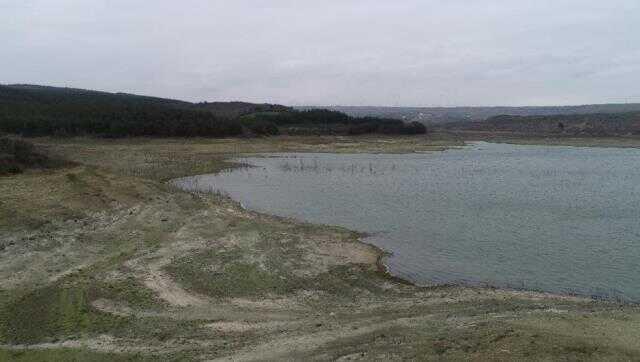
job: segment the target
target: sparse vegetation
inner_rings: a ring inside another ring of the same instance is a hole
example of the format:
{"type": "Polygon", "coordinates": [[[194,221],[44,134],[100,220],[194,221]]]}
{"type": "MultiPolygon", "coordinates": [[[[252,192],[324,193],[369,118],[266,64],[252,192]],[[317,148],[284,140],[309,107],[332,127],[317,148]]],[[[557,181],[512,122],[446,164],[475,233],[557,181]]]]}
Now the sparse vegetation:
{"type": "Polygon", "coordinates": [[[176,139],[36,139],[36,143],[46,154],[75,161],[72,167],[0,178],[0,340],[0,360],[158,360],[263,359],[332,360],[340,358],[379,359],[515,359],[519,360],[580,359],[637,359],[640,354],[636,336],[640,323],[637,307],[531,293],[449,286],[418,288],[380,274],[377,263],[380,251],[359,242],[356,234],[339,228],[303,224],[250,212],[221,196],[184,193],[163,182],[174,177],[215,171],[230,166],[224,159],[242,153],[290,151],[385,152],[431,151],[459,145],[455,140],[431,140],[422,138],[318,137],[280,137],[246,140],[176,139]]]}
{"type": "Polygon", "coordinates": [[[13,174],[22,172],[26,169],[31,168],[46,168],[58,166],[63,162],[53,160],[37,151],[32,143],[26,141],[15,137],[0,136],[0,175],[13,174]]]}
{"type": "MultiPolygon", "coordinates": [[[[606,114],[640,112],[640,103],[629,103],[615,104],[596,104],[573,106],[547,106],[503,107],[499,106],[485,107],[389,107],[363,106],[330,106],[325,108],[345,113],[354,117],[370,117],[391,118],[424,122],[429,125],[436,126],[448,123],[472,123],[484,121],[492,117],[504,115],[515,116],[546,116],[580,114],[606,114]]],[[[303,110],[310,109],[310,107],[296,107],[303,110]]]]}
{"type": "Polygon", "coordinates": [[[52,349],[31,350],[27,349],[23,350],[5,350],[0,348],[0,361],[25,362],[84,362],[88,361],[95,362],[126,362],[151,361],[155,359],[137,354],[103,353],[87,350],[83,348],[65,348],[50,350],[52,349]]]}
{"type": "Polygon", "coordinates": [[[505,115],[493,117],[481,122],[463,122],[453,123],[442,126],[443,129],[456,131],[476,131],[504,133],[508,132],[532,136],[539,135],[550,135],[558,137],[603,137],[636,135],[640,134],[640,112],[629,112],[625,113],[606,113],[559,115],[537,116],[511,116],[505,115]]]}

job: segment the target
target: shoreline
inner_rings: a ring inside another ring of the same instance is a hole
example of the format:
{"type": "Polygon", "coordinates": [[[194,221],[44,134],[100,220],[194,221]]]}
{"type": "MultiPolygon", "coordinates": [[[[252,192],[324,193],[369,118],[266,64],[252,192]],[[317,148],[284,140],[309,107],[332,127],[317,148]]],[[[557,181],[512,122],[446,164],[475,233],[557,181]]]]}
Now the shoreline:
{"type": "Polygon", "coordinates": [[[45,347],[41,352],[29,348],[20,351],[22,359],[42,359],[44,355],[64,360],[118,359],[211,360],[291,359],[304,360],[375,359],[382,360],[449,359],[501,359],[616,358],[626,360],[640,358],[640,346],[633,345],[640,322],[640,307],[568,296],[467,285],[419,286],[391,274],[385,264],[386,251],[366,242],[366,235],[331,225],[317,225],[248,210],[227,196],[184,191],[167,181],[215,172],[229,167],[229,159],[241,154],[332,151],[364,153],[431,151],[461,145],[423,137],[375,138],[284,137],[273,139],[232,140],[146,139],[107,140],[38,138],[38,145],[51,154],[76,162],[73,167],[0,178],[0,192],[7,196],[0,205],[0,226],[5,240],[0,241],[0,359],[14,358],[12,346],[45,347]]]}
{"type": "MultiPolygon", "coordinates": [[[[452,287],[498,291],[537,298],[546,298],[584,302],[608,303],[631,306],[639,306],[640,302],[619,301],[609,297],[598,297],[567,293],[556,293],[524,288],[493,286],[487,283],[479,283],[475,284],[460,282],[426,285],[421,285],[398,275],[394,275],[384,260],[393,255],[392,251],[385,250],[373,244],[363,241],[369,235],[364,232],[358,232],[340,226],[327,224],[318,224],[291,217],[285,217],[269,213],[249,209],[231,197],[222,190],[210,191],[193,191],[181,188],[177,183],[181,180],[197,177],[203,175],[191,175],[167,181],[166,183],[176,187],[183,192],[213,194],[220,195],[238,207],[245,212],[275,219],[300,225],[312,225],[316,227],[322,227],[338,229],[342,229],[357,236],[358,242],[374,250],[377,254],[376,265],[377,271],[387,279],[398,283],[424,289],[428,289],[452,287]]],[[[209,175],[213,175],[249,166],[237,160],[238,157],[242,158],[247,156],[256,157],[278,157],[267,154],[249,154],[223,159],[229,166],[209,175]]],[[[484,142],[500,144],[496,141],[473,141],[469,140],[462,146],[457,148],[469,147],[474,143],[484,142]]],[[[288,152],[293,153],[307,154],[315,152],[288,152]]],[[[553,145],[559,147],[574,147],[562,145],[553,145]]],[[[440,151],[428,151],[432,152],[442,152],[440,151]]],[[[407,152],[402,154],[413,154],[407,152]]],[[[537,145],[543,147],[547,145],[537,145]]],[[[332,153],[328,151],[322,153],[332,153]]]]}

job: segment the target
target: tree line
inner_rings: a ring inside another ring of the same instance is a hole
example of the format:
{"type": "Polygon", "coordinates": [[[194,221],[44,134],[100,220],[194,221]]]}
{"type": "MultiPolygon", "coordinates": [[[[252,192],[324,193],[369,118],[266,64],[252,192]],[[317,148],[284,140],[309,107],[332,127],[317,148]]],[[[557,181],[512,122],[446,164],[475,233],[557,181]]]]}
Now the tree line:
{"type": "Polygon", "coordinates": [[[417,122],[409,123],[394,119],[364,118],[354,118],[340,112],[325,110],[296,111],[288,107],[273,105],[254,105],[239,102],[219,103],[192,103],[166,99],[118,93],[109,93],[63,88],[22,85],[0,86],[0,132],[30,136],[43,136],[47,135],[66,136],[88,135],[107,137],[149,136],[172,137],[229,137],[245,135],[308,134],[347,134],[356,135],[373,133],[390,134],[426,134],[426,128],[417,122]]]}
{"type": "Polygon", "coordinates": [[[302,111],[290,110],[286,112],[259,112],[241,117],[240,122],[247,127],[257,133],[272,134],[343,134],[354,135],[373,134],[406,135],[424,134],[428,131],[425,126],[418,122],[405,123],[401,120],[385,118],[367,117],[353,117],[341,112],[322,109],[313,109],[302,111]]]}

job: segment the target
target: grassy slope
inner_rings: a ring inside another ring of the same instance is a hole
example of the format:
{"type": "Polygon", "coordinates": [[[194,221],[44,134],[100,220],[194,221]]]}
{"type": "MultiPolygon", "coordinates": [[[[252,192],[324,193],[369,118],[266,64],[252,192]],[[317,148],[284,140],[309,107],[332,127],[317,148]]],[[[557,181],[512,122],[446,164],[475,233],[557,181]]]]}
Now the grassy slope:
{"type": "Polygon", "coordinates": [[[640,359],[636,332],[640,326],[640,315],[635,307],[524,293],[454,287],[418,288],[391,280],[377,271],[378,251],[357,241],[357,236],[346,230],[302,224],[245,211],[232,202],[212,195],[193,195],[170,188],[163,181],[185,175],[210,172],[230,166],[223,160],[238,153],[288,151],[391,152],[439,150],[452,144],[450,140],[431,141],[420,138],[373,139],[367,138],[277,138],[252,140],[154,140],[39,139],[35,141],[50,153],[78,162],[77,166],[60,170],[29,171],[24,174],[0,178],[0,338],[0,359],[37,360],[50,356],[63,360],[160,358],[164,360],[234,357],[240,359],[287,357],[329,359],[345,356],[367,359],[423,358],[640,359]]]}

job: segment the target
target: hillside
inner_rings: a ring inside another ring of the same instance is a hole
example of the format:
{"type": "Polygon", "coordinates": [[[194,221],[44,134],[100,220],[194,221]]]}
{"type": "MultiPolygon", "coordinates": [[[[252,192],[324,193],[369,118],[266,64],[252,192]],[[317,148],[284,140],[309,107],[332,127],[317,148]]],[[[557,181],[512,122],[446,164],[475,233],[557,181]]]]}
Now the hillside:
{"type": "Polygon", "coordinates": [[[51,135],[93,135],[113,137],[134,136],[201,136],[222,137],[242,134],[242,127],[237,123],[220,119],[210,112],[198,109],[193,103],[167,99],[120,93],[111,93],[77,89],[24,85],[0,86],[0,132],[4,132],[28,136],[51,135]]]}
{"type": "Polygon", "coordinates": [[[44,104],[69,103],[82,103],[99,105],[118,105],[133,104],[144,105],[167,106],[178,108],[188,108],[194,105],[191,103],[177,100],[131,94],[122,92],[114,93],[73,88],[45,86],[40,85],[20,84],[12,84],[10,85],[0,85],[0,96],[3,102],[11,101],[14,102],[36,102],[44,104]]]}
{"type": "Polygon", "coordinates": [[[419,123],[408,124],[396,119],[356,118],[337,111],[316,110],[298,111],[282,105],[256,104],[241,102],[215,102],[193,103],[176,100],[120,93],[111,93],[69,88],[62,88],[28,85],[0,85],[0,132],[30,136],[54,135],[63,136],[89,135],[107,137],[149,136],[172,137],[225,137],[247,135],[306,134],[348,134],[352,135],[376,133],[389,134],[423,134],[427,129],[419,123]]]}
{"type": "Polygon", "coordinates": [[[483,122],[462,122],[446,124],[441,127],[447,130],[495,132],[507,132],[527,134],[546,134],[576,136],[615,136],[640,134],[640,112],[629,112],[627,113],[604,113],[539,116],[511,116],[505,115],[493,117],[483,122]]]}
{"type": "Polygon", "coordinates": [[[57,104],[61,103],[76,104],[92,104],[98,106],[144,106],[167,107],[182,109],[205,110],[221,117],[234,118],[248,113],[268,111],[286,111],[291,109],[283,105],[261,104],[234,101],[230,102],[208,102],[194,103],[178,100],[132,94],[120,92],[114,93],[91,90],[22,84],[0,85],[0,99],[4,102],[36,102],[46,104],[57,104]]]}
{"type": "Polygon", "coordinates": [[[289,107],[275,104],[258,104],[234,101],[232,102],[203,102],[195,105],[197,108],[209,111],[218,116],[226,118],[234,119],[241,116],[258,112],[285,112],[293,110],[289,107]]]}
{"type": "Polygon", "coordinates": [[[243,125],[255,131],[255,133],[299,135],[351,135],[374,134],[406,135],[423,134],[427,132],[426,127],[420,123],[416,122],[405,123],[401,120],[390,118],[358,117],[353,117],[341,112],[321,109],[310,109],[301,111],[293,110],[285,112],[258,112],[243,116],[239,119],[243,125]]]}
{"type": "MultiPolygon", "coordinates": [[[[525,116],[535,116],[574,114],[615,113],[640,112],[640,103],[629,103],[627,104],[602,104],[571,106],[525,107],[372,107],[338,106],[318,107],[314,108],[324,108],[342,112],[354,117],[377,117],[401,119],[407,121],[418,121],[427,125],[433,125],[454,122],[474,122],[483,121],[493,117],[502,115],[525,116]]],[[[303,110],[315,107],[296,107],[303,110]]]]}

